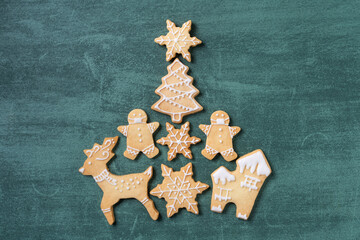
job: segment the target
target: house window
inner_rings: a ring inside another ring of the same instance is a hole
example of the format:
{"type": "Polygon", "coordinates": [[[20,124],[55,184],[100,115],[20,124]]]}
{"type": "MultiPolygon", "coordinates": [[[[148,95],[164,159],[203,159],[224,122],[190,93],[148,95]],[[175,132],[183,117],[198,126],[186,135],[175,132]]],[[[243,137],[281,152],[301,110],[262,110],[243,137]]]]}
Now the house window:
{"type": "Polygon", "coordinates": [[[253,190],[257,190],[256,184],[261,181],[261,180],[254,177],[253,177],[246,175],[245,174],[245,179],[242,183],[241,181],[241,187],[245,187],[249,188],[249,191],[253,190]]]}

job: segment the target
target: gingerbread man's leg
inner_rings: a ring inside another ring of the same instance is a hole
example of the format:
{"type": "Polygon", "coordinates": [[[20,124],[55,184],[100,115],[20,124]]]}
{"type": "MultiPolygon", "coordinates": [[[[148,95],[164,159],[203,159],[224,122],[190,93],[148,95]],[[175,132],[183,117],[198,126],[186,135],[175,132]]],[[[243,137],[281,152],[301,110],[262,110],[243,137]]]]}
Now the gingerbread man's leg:
{"type": "Polygon", "coordinates": [[[226,161],[231,161],[237,158],[238,155],[237,154],[234,150],[233,148],[230,148],[226,150],[221,152],[221,154],[226,161]]]}
{"type": "Polygon", "coordinates": [[[124,153],[124,155],[125,157],[130,159],[133,160],[136,158],[140,151],[140,150],[133,148],[129,146],[127,146],[127,150],[124,153]]]}
{"type": "Polygon", "coordinates": [[[152,158],[156,156],[159,152],[159,149],[157,147],[156,148],[154,144],[151,144],[151,145],[142,150],[142,151],[148,158],[152,158]]]}
{"type": "Polygon", "coordinates": [[[211,160],[217,155],[218,151],[217,151],[208,145],[206,145],[205,150],[204,148],[201,152],[203,156],[210,160],[211,160]]]}

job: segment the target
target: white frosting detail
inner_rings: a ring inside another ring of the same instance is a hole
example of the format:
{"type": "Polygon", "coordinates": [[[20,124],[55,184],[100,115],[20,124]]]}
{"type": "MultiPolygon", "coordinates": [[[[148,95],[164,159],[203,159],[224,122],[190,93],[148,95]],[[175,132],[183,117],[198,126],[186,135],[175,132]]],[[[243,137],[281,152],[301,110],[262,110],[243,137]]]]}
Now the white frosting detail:
{"type": "Polygon", "coordinates": [[[149,176],[151,176],[152,172],[152,167],[150,167],[143,173],[149,176]]]}
{"type": "Polygon", "coordinates": [[[234,153],[234,149],[233,148],[229,148],[229,149],[222,152],[221,153],[222,155],[227,157],[228,156],[233,154],[234,153]]]}
{"type": "Polygon", "coordinates": [[[213,155],[218,153],[219,152],[208,145],[206,145],[205,149],[207,153],[213,155]]]}
{"type": "Polygon", "coordinates": [[[257,190],[256,184],[259,182],[261,182],[261,180],[247,175],[245,175],[245,180],[241,182],[241,187],[248,187],[250,192],[252,190],[257,190]]]}
{"type": "Polygon", "coordinates": [[[240,212],[237,217],[241,219],[247,220],[248,218],[246,214],[242,215],[240,212]]]}
{"type": "Polygon", "coordinates": [[[105,180],[112,185],[117,185],[117,180],[113,178],[109,175],[109,171],[106,169],[105,169],[98,175],[93,177],[96,183],[97,182],[101,182],[105,180]]]}
{"type": "Polygon", "coordinates": [[[215,184],[219,184],[219,179],[224,186],[226,183],[226,181],[231,182],[231,181],[235,181],[235,176],[230,173],[225,167],[221,166],[220,168],[216,170],[213,174],[213,177],[215,184]]]}
{"type": "Polygon", "coordinates": [[[144,149],[143,148],[142,152],[147,155],[148,154],[152,153],[153,152],[155,148],[154,144],[152,144],[150,145],[144,149]]]}
{"type": "Polygon", "coordinates": [[[162,80],[164,84],[155,91],[162,98],[158,102],[153,105],[153,108],[160,112],[170,115],[173,119],[180,120],[180,114],[188,114],[196,111],[201,108],[199,104],[194,100],[193,96],[199,92],[192,84],[192,79],[185,73],[188,69],[188,67],[182,63],[177,59],[175,59],[172,64],[168,65],[168,73],[162,80]],[[163,109],[158,106],[164,101],[183,110],[178,112],[170,112],[163,109]],[[195,107],[191,108],[178,103],[175,101],[181,98],[189,98],[192,102],[195,107]],[[160,91],[164,89],[173,92],[176,96],[168,97],[160,91]],[[181,91],[172,87],[181,86],[183,85],[188,87],[192,90],[188,91],[181,91]],[[173,76],[180,82],[174,83],[167,83],[168,79],[173,76]],[[173,71],[171,69],[175,63],[181,64],[179,68],[173,71]],[[177,73],[180,72],[185,78],[179,77],[181,76],[177,73]],[[179,119],[175,118],[178,117],[179,119]]]}
{"type": "Polygon", "coordinates": [[[216,208],[216,206],[212,206],[211,210],[215,212],[221,213],[222,211],[221,205],[217,206],[216,208]]]}
{"type": "Polygon", "coordinates": [[[111,211],[111,209],[109,208],[105,208],[107,209],[101,209],[103,213],[106,213],[111,211]]]}
{"type": "Polygon", "coordinates": [[[224,125],[225,123],[225,119],[224,119],[218,118],[220,119],[216,119],[216,124],[219,124],[224,125]]]}
{"type": "Polygon", "coordinates": [[[144,206],[145,204],[145,203],[149,201],[149,200],[146,196],[141,202],[144,206]]]}
{"type": "Polygon", "coordinates": [[[268,176],[271,172],[270,168],[269,168],[263,155],[263,154],[259,151],[256,152],[243,158],[238,159],[237,162],[240,168],[240,173],[243,173],[246,167],[246,169],[249,169],[250,167],[250,172],[253,173],[255,172],[256,166],[257,168],[257,175],[264,175],[268,176]]]}
{"type": "Polygon", "coordinates": [[[231,197],[229,197],[229,191],[232,191],[232,189],[227,189],[219,187],[218,188],[220,189],[220,193],[219,194],[215,194],[214,197],[215,200],[224,201],[232,200],[231,199],[231,197]],[[223,192],[225,192],[225,196],[223,196],[223,192]]]}
{"type": "Polygon", "coordinates": [[[167,177],[169,177],[171,183],[167,184],[167,189],[163,190],[159,187],[159,191],[157,192],[153,192],[154,194],[159,193],[160,193],[160,197],[165,193],[169,196],[173,197],[174,200],[172,204],[167,205],[167,208],[171,208],[168,214],[169,217],[171,215],[172,211],[176,211],[175,204],[176,202],[183,203],[185,200],[187,203],[187,209],[192,209],[197,215],[197,212],[193,206],[193,205],[197,205],[197,203],[192,203],[187,199],[192,197],[192,194],[190,190],[197,190],[198,193],[200,188],[206,188],[206,186],[200,186],[199,187],[200,183],[199,181],[196,186],[192,188],[190,188],[190,186],[189,181],[185,181],[186,177],[192,175],[192,172],[189,172],[190,166],[192,165],[189,165],[186,170],[187,171],[183,171],[184,175],[183,179],[177,176],[174,180],[171,176],[171,170],[170,168],[168,172],[164,166],[162,176],[167,177]]]}

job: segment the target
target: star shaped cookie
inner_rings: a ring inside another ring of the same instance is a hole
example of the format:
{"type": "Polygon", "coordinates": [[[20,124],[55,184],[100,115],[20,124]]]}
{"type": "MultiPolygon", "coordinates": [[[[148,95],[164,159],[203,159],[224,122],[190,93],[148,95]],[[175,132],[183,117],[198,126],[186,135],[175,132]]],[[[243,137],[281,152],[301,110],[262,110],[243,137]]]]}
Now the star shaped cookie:
{"type": "Polygon", "coordinates": [[[176,53],[181,54],[187,61],[191,62],[191,55],[188,51],[190,47],[198,45],[203,42],[195,37],[191,37],[189,33],[191,29],[191,20],[190,20],[183,24],[181,28],[176,26],[174,23],[167,19],[167,28],[169,31],[166,36],[161,36],[155,39],[155,42],[161,45],[166,45],[167,49],[166,56],[166,61],[170,61],[171,59],[175,57],[176,53]]]}
{"type": "Polygon", "coordinates": [[[168,160],[170,161],[174,159],[178,153],[180,153],[184,156],[189,159],[192,159],[192,154],[190,150],[190,146],[191,144],[195,144],[201,141],[201,139],[196,137],[190,137],[189,133],[188,133],[190,129],[189,122],[187,122],[181,126],[181,129],[175,129],[175,127],[169,123],[166,123],[166,130],[167,130],[169,134],[167,136],[157,140],[157,144],[158,143],[162,145],[168,145],[169,149],[168,154],[168,160]]]}
{"type": "Polygon", "coordinates": [[[162,175],[164,179],[162,183],[158,185],[149,193],[160,198],[164,198],[167,202],[166,209],[167,207],[167,215],[169,218],[178,212],[178,208],[186,208],[190,212],[198,215],[199,211],[197,205],[198,204],[195,200],[197,195],[201,193],[210,186],[199,181],[195,182],[192,177],[193,174],[192,169],[192,163],[188,163],[186,166],[182,167],[180,171],[174,173],[173,169],[166,166],[162,164],[161,167],[162,171],[162,175]]]}

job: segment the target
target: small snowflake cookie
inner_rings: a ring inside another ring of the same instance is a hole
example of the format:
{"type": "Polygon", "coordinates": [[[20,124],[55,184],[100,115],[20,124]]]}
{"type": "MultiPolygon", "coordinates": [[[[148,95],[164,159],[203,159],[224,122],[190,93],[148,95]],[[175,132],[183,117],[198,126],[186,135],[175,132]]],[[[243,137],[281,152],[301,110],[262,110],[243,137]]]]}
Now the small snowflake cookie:
{"type": "Polygon", "coordinates": [[[271,173],[271,169],[267,160],[263,152],[259,149],[241,157],[236,161],[237,165],[236,170],[231,172],[223,166],[220,167],[211,174],[213,184],[213,188],[211,204],[211,210],[215,212],[221,213],[226,205],[226,204],[231,202],[236,205],[236,217],[247,220],[250,214],[258,194],[265,180],[271,173]]]}
{"type": "Polygon", "coordinates": [[[177,123],[181,123],[184,116],[202,111],[203,107],[194,99],[199,94],[199,90],[192,85],[193,78],[187,74],[189,69],[185,64],[181,63],[179,59],[175,59],[171,65],[167,66],[168,74],[162,78],[162,84],[154,92],[161,97],[156,103],[152,105],[151,109],[171,116],[172,122],[177,123]]]}
{"type": "Polygon", "coordinates": [[[158,185],[149,193],[160,198],[164,198],[167,202],[166,209],[167,207],[167,215],[169,218],[176,213],[177,213],[179,208],[186,208],[190,212],[198,215],[199,211],[197,205],[198,204],[195,200],[197,195],[201,193],[209,187],[208,185],[199,181],[195,182],[192,177],[193,173],[192,168],[192,163],[188,163],[186,166],[182,167],[180,171],[174,173],[173,169],[166,166],[162,164],[161,167],[162,171],[162,175],[164,179],[162,183],[158,185]]]}
{"type": "Polygon", "coordinates": [[[120,126],[116,129],[120,132],[127,138],[127,148],[125,152],[124,151],[124,156],[132,160],[134,160],[141,151],[149,158],[153,158],[159,153],[159,149],[154,145],[153,134],[159,126],[159,122],[147,123],[147,114],[143,110],[139,109],[134,109],[129,113],[128,117],[128,121],[129,125],[124,126],[120,126]]]}
{"type": "Polygon", "coordinates": [[[227,162],[236,159],[237,155],[233,148],[232,138],[240,132],[241,128],[236,126],[234,127],[229,127],[230,119],[227,113],[223,111],[215,111],[211,116],[211,125],[199,125],[199,128],[207,135],[206,146],[202,151],[202,155],[211,161],[219,152],[227,162]]]}
{"type": "Polygon", "coordinates": [[[167,19],[167,28],[169,31],[166,36],[161,36],[155,39],[155,42],[161,45],[166,45],[167,49],[166,56],[166,61],[170,61],[177,53],[182,55],[187,61],[191,62],[191,55],[188,51],[190,47],[198,45],[203,42],[195,37],[191,37],[189,31],[191,30],[191,26],[192,22],[190,20],[183,24],[181,28],[176,26],[174,23],[167,19]]]}
{"type": "Polygon", "coordinates": [[[104,194],[101,203],[101,209],[107,220],[111,226],[115,220],[113,206],[122,199],[134,198],[141,202],[145,207],[153,220],[157,220],[159,213],[155,207],[153,202],[148,195],[148,183],[152,176],[153,173],[151,165],[148,169],[141,173],[130,174],[121,176],[112,174],[109,170],[107,166],[108,161],[115,155],[112,151],[118,140],[118,137],[114,137],[110,138],[105,138],[102,145],[95,143],[92,149],[83,150],[87,157],[83,166],[78,171],[84,175],[91,175],[102,190],[104,194]]]}
{"type": "Polygon", "coordinates": [[[181,129],[175,129],[175,127],[169,123],[166,123],[166,130],[167,130],[169,134],[167,136],[157,140],[157,144],[158,143],[162,145],[168,145],[169,149],[168,154],[168,160],[170,161],[174,159],[178,153],[180,153],[184,156],[189,159],[192,159],[192,154],[190,150],[190,146],[191,144],[195,144],[201,141],[201,139],[196,137],[190,137],[189,133],[188,133],[190,129],[190,125],[189,122],[187,122],[181,126],[181,129]]]}

